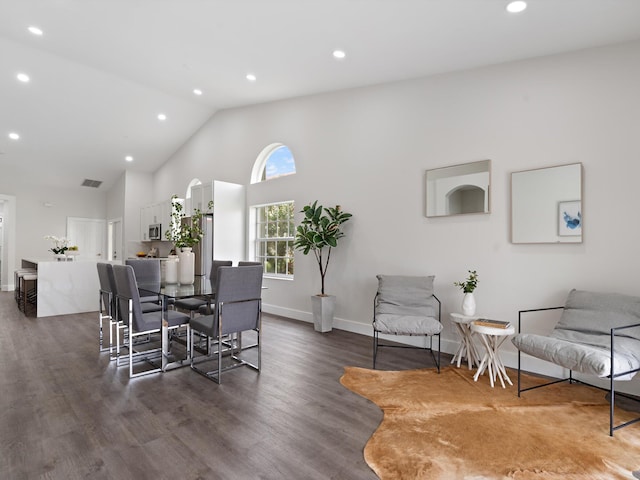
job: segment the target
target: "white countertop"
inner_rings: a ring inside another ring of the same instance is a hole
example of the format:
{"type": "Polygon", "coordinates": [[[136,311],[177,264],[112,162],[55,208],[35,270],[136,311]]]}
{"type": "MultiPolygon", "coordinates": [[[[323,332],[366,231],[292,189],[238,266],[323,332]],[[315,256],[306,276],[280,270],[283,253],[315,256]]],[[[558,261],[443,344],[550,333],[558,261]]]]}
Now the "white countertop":
{"type": "MultiPolygon", "coordinates": [[[[58,263],[63,264],[77,262],[94,262],[92,263],[104,262],[104,260],[99,260],[83,258],[82,256],[74,256],[73,260],[67,261],[59,261],[52,256],[50,257],[45,257],[37,258],[33,257],[29,258],[24,258],[21,260],[36,264],[47,263],[58,263]]],[[[111,263],[118,264],[123,263],[119,260],[115,261],[109,261],[105,263],[111,263]]]]}

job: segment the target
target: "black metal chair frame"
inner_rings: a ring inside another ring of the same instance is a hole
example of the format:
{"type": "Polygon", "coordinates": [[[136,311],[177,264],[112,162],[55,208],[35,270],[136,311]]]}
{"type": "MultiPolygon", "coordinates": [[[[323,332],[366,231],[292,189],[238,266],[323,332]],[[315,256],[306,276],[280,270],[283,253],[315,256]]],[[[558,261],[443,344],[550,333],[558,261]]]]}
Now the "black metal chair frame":
{"type": "MultiPolygon", "coordinates": [[[[638,398],[623,392],[615,392],[615,379],[621,376],[640,371],[640,368],[619,372],[613,372],[604,378],[609,378],[609,387],[608,389],[577,379],[573,377],[573,371],[569,368],[569,376],[564,378],[526,388],[522,388],[521,383],[521,358],[522,352],[518,349],[518,397],[524,392],[559,383],[566,382],[570,384],[578,383],[604,391],[609,392],[610,397],[609,420],[609,435],[613,437],[614,431],[638,422],[640,422],[640,417],[631,420],[614,426],[614,417],[615,399],[616,395],[638,402],[638,398]]],[[[614,370],[615,344],[615,337],[617,332],[622,330],[640,327],[640,323],[610,328],[610,361],[611,369],[614,370]]],[[[521,333],[522,314],[545,311],[558,310],[564,310],[565,306],[523,310],[518,312],[518,333],[521,333]]]]}
{"type": "MultiPolygon", "coordinates": [[[[373,369],[376,369],[376,364],[378,349],[383,347],[388,348],[405,348],[429,351],[436,366],[438,373],[440,373],[441,359],[441,332],[436,334],[426,335],[410,335],[413,336],[429,336],[429,347],[423,347],[408,345],[398,344],[380,343],[379,333],[374,326],[373,345],[373,369]],[[438,336],[438,351],[437,360],[433,350],[433,337],[438,336]]],[[[434,293],[433,298],[437,301],[438,307],[438,315],[437,319],[441,324],[441,303],[437,296],[434,293]]],[[[376,293],[373,304],[374,306],[374,322],[375,320],[375,310],[378,294],[376,293]]],[[[408,334],[403,334],[399,333],[398,336],[411,336],[408,334]]]]}

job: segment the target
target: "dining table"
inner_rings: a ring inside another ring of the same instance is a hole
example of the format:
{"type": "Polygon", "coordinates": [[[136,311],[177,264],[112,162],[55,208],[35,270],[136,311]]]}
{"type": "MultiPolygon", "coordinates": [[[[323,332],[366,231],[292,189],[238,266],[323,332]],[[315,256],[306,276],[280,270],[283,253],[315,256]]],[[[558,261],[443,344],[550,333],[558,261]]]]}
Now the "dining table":
{"type": "MultiPolygon", "coordinates": [[[[200,297],[209,302],[213,301],[215,294],[215,286],[211,280],[204,276],[196,276],[194,283],[190,284],[147,282],[138,282],[137,286],[142,295],[158,295],[161,301],[163,313],[167,311],[168,307],[176,300],[189,298],[200,297]]],[[[162,354],[161,369],[163,372],[185,366],[190,365],[190,353],[188,348],[184,358],[176,360],[171,360],[169,348],[170,339],[168,329],[168,325],[163,314],[161,336],[161,346],[162,354]]]]}

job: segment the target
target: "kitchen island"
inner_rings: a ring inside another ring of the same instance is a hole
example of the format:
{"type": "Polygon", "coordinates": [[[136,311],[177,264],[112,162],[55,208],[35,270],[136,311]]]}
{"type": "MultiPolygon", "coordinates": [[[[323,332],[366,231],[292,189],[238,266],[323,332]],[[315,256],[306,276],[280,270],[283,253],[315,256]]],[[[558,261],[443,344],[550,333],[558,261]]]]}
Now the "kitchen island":
{"type": "MultiPolygon", "coordinates": [[[[99,281],[97,271],[97,261],[93,260],[56,261],[52,259],[22,259],[22,267],[37,268],[38,280],[37,309],[37,317],[43,317],[97,311],[99,307],[99,281]]],[[[109,263],[122,263],[118,261],[109,263]]]]}

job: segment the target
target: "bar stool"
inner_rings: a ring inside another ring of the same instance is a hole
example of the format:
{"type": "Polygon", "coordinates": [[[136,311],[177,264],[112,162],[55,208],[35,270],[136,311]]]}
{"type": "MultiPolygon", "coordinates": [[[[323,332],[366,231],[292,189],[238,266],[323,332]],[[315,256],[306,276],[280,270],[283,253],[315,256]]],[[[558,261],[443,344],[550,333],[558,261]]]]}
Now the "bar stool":
{"type": "Polygon", "coordinates": [[[21,298],[21,291],[22,275],[30,273],[35,273],[37,269],[31,268],[22,268],[14,271],[14,295],[16,303],[20,308],[21,298]]]}
{"type": "Polygon", "coordinates": [[[19,303],[19,307],[26,316],[27,314],[27,303],[33,304],[37,315],[37,281],[38,277],[37,273],[24,273],[20,278],[21,283],[20,287],[21,293],[21,306],[19,303]]]}

